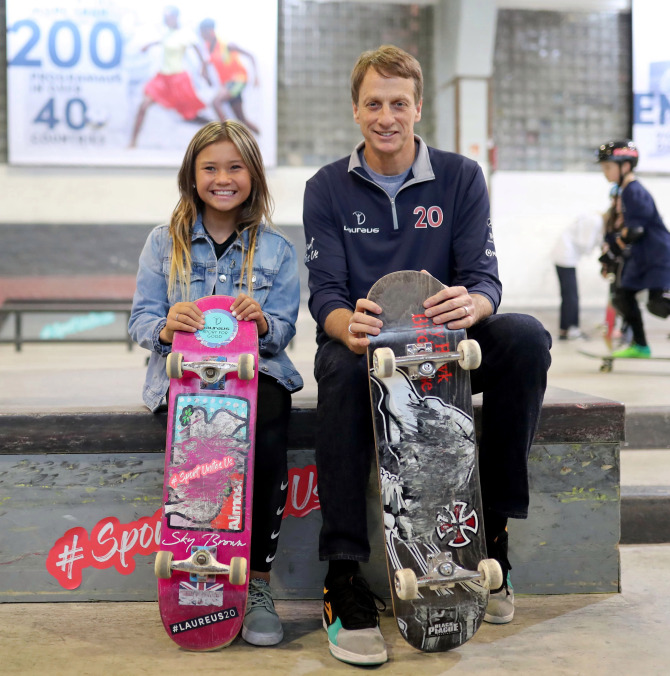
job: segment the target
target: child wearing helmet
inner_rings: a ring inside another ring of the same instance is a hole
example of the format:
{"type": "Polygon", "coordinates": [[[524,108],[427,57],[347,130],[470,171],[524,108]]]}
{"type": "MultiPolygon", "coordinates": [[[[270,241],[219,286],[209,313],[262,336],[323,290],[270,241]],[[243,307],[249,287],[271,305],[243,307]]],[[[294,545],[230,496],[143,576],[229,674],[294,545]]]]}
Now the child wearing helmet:
{"type": "Polygon", "coordinates": [[[638,162],[639,152],[633,141],[627,139],[606,142],[597,150],[597,160],[607,180],[619,185],[624,223],[622,229],[606,234],[606,243],[612,254],[623,256],[623,265],[619,283],[614,292],[613,305],[633,331],[633,342],[627,347],[612,353],[616,357],[630,357],[647,358],[652,355],[646,339],[641,312],[635,294],[644,289],[648,290],[647,310],[663,319],[670,315],[670,235],[659,214],[652,196],[640,183],[633,172],[638,162]]]}

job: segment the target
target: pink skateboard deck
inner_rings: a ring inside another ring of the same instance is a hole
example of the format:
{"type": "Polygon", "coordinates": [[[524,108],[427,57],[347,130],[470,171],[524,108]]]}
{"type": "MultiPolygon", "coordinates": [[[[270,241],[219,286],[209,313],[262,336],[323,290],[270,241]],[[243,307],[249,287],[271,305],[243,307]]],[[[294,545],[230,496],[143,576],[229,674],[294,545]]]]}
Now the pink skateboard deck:
{"type": "Polygon", "coordinates": [[[205,328],[195,333],[176,332],[167,365],[170,382],[160,550],[156,558],[155,571],[158,578],[158,600],[162,621],[170,637],[183,648],[198,651],[215,649],[231,643],[241,629],[246,605],[250,548],[257,388],[258,336],[255,322],[240,322],[228,311],[235,299],[225,296],[209,296],[196,302],[205,315],[205,328]]]}

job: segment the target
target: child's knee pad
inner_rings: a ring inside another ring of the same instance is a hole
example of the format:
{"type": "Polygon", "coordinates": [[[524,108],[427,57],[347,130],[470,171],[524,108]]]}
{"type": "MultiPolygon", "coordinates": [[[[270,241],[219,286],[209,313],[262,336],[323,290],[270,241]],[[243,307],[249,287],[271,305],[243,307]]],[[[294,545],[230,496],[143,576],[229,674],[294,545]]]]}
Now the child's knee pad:
{"type": "Polygon", "coordinates": [[[670,292],[665,291],[662,296],[654,297],[648,299],[647,308],[649,312],[663,319],[667,318],[670,314],[670,292]]]}

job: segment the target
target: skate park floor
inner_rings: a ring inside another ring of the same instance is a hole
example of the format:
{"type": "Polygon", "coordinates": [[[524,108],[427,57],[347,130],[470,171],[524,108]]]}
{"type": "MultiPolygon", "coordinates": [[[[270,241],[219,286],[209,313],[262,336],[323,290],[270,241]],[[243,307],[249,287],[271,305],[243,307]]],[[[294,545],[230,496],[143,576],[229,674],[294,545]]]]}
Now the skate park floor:
{"type": "Polygon", "coordinates": [[[277,610],[284,623],[285,638],[278,646],[262,648],[248,645],[240,638],[227,648],[207,654],[181,651],[167,636],[161,623],[156,603],[123,603],[1,604],[0,613],[4,639],[0,643],[0,658],[3,673],[27,675],[123,675],[240,673],[249,676],[271,673],[275,675],[345,674],[363,670],[392,675],[427,674],[514,675],[525,674],[610,676],[614,674],[665,675],[670,658],[670,642],[665,638],[670,617],[667,600],[670,596],[670,545],[622,546],[622,593],[517,597],[515,619],[508,625],[483,625],[474,638],[460,648],[446,653],[423,653],[411,648],[399,635],[390,610],[381,616],[381,628],[388,646],[389,662],[378,667],[359,668],[336,661],[328,652],[327,634],[322,630],[319,601],[278,601],[277,610]]]}

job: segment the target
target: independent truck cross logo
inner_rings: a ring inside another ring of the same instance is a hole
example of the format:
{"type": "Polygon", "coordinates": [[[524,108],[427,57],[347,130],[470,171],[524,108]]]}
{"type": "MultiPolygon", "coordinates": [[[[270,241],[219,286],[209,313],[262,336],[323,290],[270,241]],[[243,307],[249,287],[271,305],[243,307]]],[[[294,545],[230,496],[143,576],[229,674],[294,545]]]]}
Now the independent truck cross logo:
{"type": "Polygon", "coordinates": [[[448,536],[452,536],[448,544],[453,547],[463,547],[469,544],[472,540],[469,534],[477,535],[479,526],[477,513],[465,502],[459,501],[455,501],[452,508],[448,505],[441,508],[436,517],[438,524],[435,529],[438,537],[442,540],[448,536]]]}

